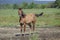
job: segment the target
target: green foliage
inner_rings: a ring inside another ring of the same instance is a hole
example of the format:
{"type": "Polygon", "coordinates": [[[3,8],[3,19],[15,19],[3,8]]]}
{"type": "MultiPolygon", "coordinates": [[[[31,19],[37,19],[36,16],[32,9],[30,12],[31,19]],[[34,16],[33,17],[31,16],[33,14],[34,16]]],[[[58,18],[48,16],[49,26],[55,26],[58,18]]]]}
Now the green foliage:
{"type": "Polygon", "coordinates": [[[12,9],[13,7],[13,5],[11,4],[0,4],[0,9],[12,9]]]}
{"type": "Polygon", "coordinates": [[[60,0],[56,0],[54,4],[54,7],[60,8],[60,0]]]}
{"type": "MultiPolygon", "coordinates": [[[[52,26],[56,25],[60,25],[60,16],[55,16],[57,15],[55,14],[59,15],[60,13],[60,9],[56,9],[52,8],[53,9],[49,8],[50,9],[44,8],[46,9],[23,9],[24,13],[29,13],[27,14],[31,13],[35,13],[38,14],[42,12],[43,11],[44,12],[43,16],[38,17],[36,22],[36,26],[40,27],[41,26],[47,26],[45,25],[50,26],[48,25],[52,26]],[[58,13],[59,14],[57,14],[57,13],[58,13]]],[[[19,20],[18,22],[19,18],[18,14],[17,9],[0,9],[0,26],[12,26],[19,25],[19,20]]]]}
{"type": "Polygon", "coordinates": [[[42,4],[41,7],[42,9],[47,8],[45,7],[47,6],[42,4]]]}
{"type": "Polygon", "coordinates": [[[59,11],[57,14],[56,12],[56,15],[60,15],[59,11]]]}
{"type": "Polygon", "coordinates": [[[32,9],[30,8],[36,8],[37,5],[32,2],[32,3],[29,4],[28,8],[32,9]]]}
{"type": "Polygon", "coordinates": [[[0,9],[13,9],[22,8],[27,9],[38,8],[38,9],[41,8],[43,9],[46,8],[47,5],[45,4],[36,4],[33,2],[29,3],[29,4],[25,2],[21,3],[23,4],[11,4],[13,5],[9,4],[0,4],[0,9]]]}
{"type": "Polygon", "coordinates": [[[60,8],[60,0],[56,0],[55,2],[46,4],[36,4],[33,2],[30,3],[24,2],[21,4],[0,4],[0,9],[16,9],[20,8],[29,9],[38,8],[36,9],[43,8],[41,9],[48,8],[60,8]]]}
{"type": "Polygon", "coordinates": [[[24,2],[19,6],[22,8],[28,8],[28,3],[24,2]]]}
{"type": "Polygon", "coordinates": [[[16,5],[15,3],[13,6],[13,9],[17,9],[18,7],[17,3],[16,5]]]}
{"type": "Polygon", "coordinates": [[[36,4],[36,8],[40,9],[41,8],[41,4],[36,4]]]}

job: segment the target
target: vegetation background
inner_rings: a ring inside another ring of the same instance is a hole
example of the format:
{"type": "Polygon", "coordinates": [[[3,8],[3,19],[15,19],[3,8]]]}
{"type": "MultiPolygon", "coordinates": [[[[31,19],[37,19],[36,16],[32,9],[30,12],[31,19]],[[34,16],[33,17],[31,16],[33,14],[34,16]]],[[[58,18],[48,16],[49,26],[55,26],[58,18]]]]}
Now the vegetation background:
{"type": "Polygon", "coordinates": [[[42,12],[44,12],[44,15],[40,17],[37,18],[37,23],[36,24],[38,27],[43,26],[43,27],[48,26],[60,26],[60,0],[56,0],[56,1],[51,3],[45,4],[36,4],[33,2],[29,3],[29,4],[26,2],[21,3],[23,4],[0,4],[0,27],[13,27],[11,26],[16,27],[14,26],[19,25],[18,19],[19,21],[18,11],[17,13],[18,9],[19,8],[23,8],[24,13],[27,13],[25,14],[30,13],[34,13],[38,14],[42,12]]]}

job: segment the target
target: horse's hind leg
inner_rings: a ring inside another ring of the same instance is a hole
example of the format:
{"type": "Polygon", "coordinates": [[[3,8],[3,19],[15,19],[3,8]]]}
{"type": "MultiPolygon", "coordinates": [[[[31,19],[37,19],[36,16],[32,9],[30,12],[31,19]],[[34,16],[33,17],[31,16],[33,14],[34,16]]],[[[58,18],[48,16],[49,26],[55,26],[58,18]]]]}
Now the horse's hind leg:
{"type": "Polygon", "coordinates": [[[29,26],[31,30],[30,31],[31,33],[32,27],[31,23],[28,23],[28,27],[29,26]]]}
{"type": "Polygon", "coordinates": [[[33,22],[33,32],[35,29],[35,22],[33,22]]]}

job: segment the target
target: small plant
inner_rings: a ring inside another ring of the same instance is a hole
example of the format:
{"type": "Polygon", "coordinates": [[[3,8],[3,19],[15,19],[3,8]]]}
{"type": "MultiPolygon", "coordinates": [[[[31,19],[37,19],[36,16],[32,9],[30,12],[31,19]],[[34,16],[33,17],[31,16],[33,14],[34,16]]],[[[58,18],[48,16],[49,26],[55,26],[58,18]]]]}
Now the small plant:
{"type": "Polygon", "coordinates": [[[54,14],[56,15],[60,15],[59,11],[58,13],[54,14]]]}
{"type": "Polygon", "coordinates": [[[46,5],[41,5],[41,7],[42,9],[46,8],[46,5]]]}

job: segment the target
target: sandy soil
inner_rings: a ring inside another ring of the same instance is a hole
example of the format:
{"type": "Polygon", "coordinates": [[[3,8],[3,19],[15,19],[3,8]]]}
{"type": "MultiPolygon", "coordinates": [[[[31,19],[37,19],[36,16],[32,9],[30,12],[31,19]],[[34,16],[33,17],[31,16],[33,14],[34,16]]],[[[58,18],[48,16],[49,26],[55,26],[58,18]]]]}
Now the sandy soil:
{"type": "MultiPolygon", "coordinates": [[[[52,27],[50,28],[36,28],[35,33],[34,34],[38,35],[37,39],[40,40],[60,40],[60,27],[52,27]]],[[[0,40],[29,40],[31,38],[29,37],[31,36],[29,33],[30,28],[29,30],[29,28],[26,29],[26,33],[29,34],[30,36],[21,37],[23,36],[16,36],[16,34],[20,34],[20,29],[18,28],[0,28],[0,40]]]]}

